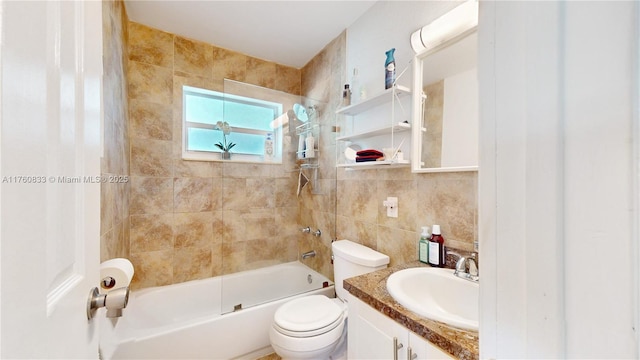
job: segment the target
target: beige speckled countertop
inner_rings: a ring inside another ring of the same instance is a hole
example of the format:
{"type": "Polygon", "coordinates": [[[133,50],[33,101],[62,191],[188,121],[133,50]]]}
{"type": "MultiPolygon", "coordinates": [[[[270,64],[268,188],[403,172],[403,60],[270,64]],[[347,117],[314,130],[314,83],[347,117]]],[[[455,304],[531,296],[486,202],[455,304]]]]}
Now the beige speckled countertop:
{"type": "Polygon", "coordinates": [[[392,273],[403,269],[424,266],[429,266],[418,261],[395,266],[344,280],[344,288],[356,297],[409,329],[458,359],[475,360],[479,358],[478,332],[459,329],[449,326],[443,323],[423,318],[408,310],[398,303],[391,297],[386,288],[386,280],[392,273]]]}

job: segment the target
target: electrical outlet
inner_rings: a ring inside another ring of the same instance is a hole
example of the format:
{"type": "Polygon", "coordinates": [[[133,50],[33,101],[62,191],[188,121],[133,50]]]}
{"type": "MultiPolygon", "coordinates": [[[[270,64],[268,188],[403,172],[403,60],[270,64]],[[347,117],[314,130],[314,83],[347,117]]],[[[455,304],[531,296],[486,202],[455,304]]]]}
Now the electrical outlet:
{"type": "Polygon", "coordinates": [[[397,218],[398,216],[398,198],[396,197],[387,197],[387,201],[383,201],[383,205],[387,208],[387,215],[388,217],[397,218]]]}

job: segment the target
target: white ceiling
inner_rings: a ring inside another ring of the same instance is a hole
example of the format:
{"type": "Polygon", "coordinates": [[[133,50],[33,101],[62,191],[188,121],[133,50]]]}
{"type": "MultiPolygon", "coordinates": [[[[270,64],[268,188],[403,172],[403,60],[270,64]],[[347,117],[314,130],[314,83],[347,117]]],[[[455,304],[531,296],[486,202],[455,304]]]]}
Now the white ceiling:
{"type": "Polygon", "coordinates": [[[190,1],[186,0],[158,1],[125,0],[126,10],[130,20],[161,30],[204,42],[266,60],[297,68],[301,68],[329,43],[373,5],[377,1],[313,1],[307,0],[285,1],[212,1],[190,1]]]}

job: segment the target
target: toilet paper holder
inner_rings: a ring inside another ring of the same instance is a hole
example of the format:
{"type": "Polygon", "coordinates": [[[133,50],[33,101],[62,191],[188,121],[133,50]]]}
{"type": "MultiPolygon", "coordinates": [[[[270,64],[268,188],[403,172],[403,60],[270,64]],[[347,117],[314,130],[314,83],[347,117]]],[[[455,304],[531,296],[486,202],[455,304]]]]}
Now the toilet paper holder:
{"type": "Polygon", "coordinates": [[[87,303],[87,308],[86,308],[88,320],[91,320],[94,316],[98,308],[104,307],[108,310],[106,316],[109,318],[122,317],[122,309],[126,308],[130,292],[129,286],[111,290],[109,293],[101,294],[96,286],[90,291],[87,303]]]}

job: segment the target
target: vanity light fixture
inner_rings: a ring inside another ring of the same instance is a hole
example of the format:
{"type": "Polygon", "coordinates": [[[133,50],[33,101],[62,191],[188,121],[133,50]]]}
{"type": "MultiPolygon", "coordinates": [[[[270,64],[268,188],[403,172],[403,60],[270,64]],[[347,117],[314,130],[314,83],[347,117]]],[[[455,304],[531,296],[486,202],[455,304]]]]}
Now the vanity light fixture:
{"type": "Polygon", "coordinates": [[[475,28],[478,23],[478,0],[469,0],[460,5],[436,19],[429,24],[414,32],[411,36],[411,45],[415,53],[421,53],[426,50],[434,48],[441,44],[446,42],[475,28]]]}

